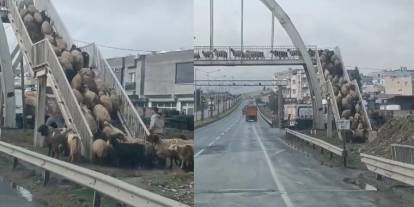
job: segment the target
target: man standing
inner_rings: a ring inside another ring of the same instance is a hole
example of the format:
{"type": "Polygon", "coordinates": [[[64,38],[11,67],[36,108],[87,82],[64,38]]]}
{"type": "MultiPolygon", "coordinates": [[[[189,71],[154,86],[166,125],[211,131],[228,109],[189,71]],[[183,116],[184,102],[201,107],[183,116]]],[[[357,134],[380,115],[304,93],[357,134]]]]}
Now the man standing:
{"type": "Polygon", "coordinates": [[[161,116],[157,107],[154,107],[153,110],[153,114],[151,117],[149,130],[151,133],[163,135],[164,133],[164,121],[161,116]]]}

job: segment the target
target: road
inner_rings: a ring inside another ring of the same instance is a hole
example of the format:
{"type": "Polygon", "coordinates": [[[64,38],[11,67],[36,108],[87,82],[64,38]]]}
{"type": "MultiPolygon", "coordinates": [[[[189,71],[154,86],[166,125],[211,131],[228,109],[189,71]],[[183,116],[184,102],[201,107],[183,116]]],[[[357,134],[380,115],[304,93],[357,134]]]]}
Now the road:
{"type": "Polygon", "coordinates": [[[343,178],[354,177],[359,171],[341,168],[331,168],[322,165],[317,160],[291,148],[281,139],[282,133],[279,129],[273,129],[260,118],[258,122],[245,122],[242,116],[241,109],[242,104],[238,110],[221,120],[195,131],[196,152],[195,157],[195,202],[197,207],[243,206],[248,207],[309,207],[325,206],[346,207],[379,207],[398,206],[395,201],[391,200],[381,192],[363,190],[354,185],[344,182],[343,178]]]}
{"type": "Polygon", "coordinates": [[[44,206],[32,201],[32,195],[26,190],[18,186],[14,189],[6,182],[0,182],[0,207],[37,207],[44,206]]]}

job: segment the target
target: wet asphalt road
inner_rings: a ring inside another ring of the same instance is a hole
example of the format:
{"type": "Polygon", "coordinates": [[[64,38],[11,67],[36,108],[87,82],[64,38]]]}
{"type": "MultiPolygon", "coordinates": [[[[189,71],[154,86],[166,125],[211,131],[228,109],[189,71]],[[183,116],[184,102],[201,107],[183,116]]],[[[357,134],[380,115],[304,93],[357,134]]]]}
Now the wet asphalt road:
{"type": "Polygon", "coordinates": [[[278,129],[273,129],[260,118],[258,122],[245,122],[240,106],[238,110],[221,120],[195,131],[195,141],[196,147],[195,156],[195,202],[197,207],[217,207],[226,206],[237,207],[241,206],[246,207],[319,207],[323,206],[334,207],[379,207],[400,206],[379,192],[363,190],[354,185],[344,182],[343,178],[355,176],[359,171],[341,168],[330,168],[322,165],[315,159],[293,149],[286,145],[284,141],[280,139],[282,132],[278,129]]]}
{"type": "Polygon", "coordinates": [[[4,182],[0,182],[0,207],[38,207],[42,206],[38,204],[30,201],[29,202],[31,195],[26,194],[29,192],[23,191],[21,189],[20,193],[16,190],[11,187],[9,183],[4,182]],[[25,195],[28,198],[24,198],[25,195]]]}

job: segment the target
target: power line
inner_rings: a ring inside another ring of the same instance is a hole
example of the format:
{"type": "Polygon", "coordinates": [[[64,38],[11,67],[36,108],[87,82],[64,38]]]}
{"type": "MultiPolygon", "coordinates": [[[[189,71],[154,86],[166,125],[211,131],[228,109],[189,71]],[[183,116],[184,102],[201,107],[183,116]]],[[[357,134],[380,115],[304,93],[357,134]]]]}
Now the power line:
{"type": "MultiPolygon", "coordinates": [[[[107,45],[99,44],[95,44],[98,46],[104,48],[112,49],[117,50],[127,51],[140,52],[149,52],[147,53],[158,52],[154,50],[153,51],[145,50],[133,49],[129,48],[125,48],[117,47],[107,45]]],[[[89,42],[81,40],[74,40],[74,41],[87,44],[91,44],[91,42],[89,42]]]]}

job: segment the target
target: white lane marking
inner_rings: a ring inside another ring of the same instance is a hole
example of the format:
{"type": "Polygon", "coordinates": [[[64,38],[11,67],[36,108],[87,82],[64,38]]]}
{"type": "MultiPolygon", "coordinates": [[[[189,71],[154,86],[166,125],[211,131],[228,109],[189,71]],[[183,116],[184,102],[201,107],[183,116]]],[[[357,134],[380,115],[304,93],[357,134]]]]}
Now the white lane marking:
{"type": "Polygon", "coordinates": [[[281,150],[274,152],[276,153],[271,154],[271,157],[275,156],[287,150],[283,149],[281,150]]]}
{"type": "MultiPolygon", "coordinates": [[[[286,192],[286,190],[283,184],[280,180],[272,164],[268,154],[264,145],[262,141],[257,132],[255,127],[253,127],[253,131],[258,142],[264,154],[266,161],[271,173],[273,180],[280,192],[286,192]]],[[[294,206],[292,202],[287,193],[282,193],[281,195],[282,199],[287,207],[292,207],[294,206]]]]}
{"type": "Polygon", "coordinates": [[[203,153],[205,149],[201,149],[199,152],[194,155],[194,157],[198,157],[201,153],[203,153]]]}
{"type": "Polygon", "coordinates": [[[219,140],[221,137],[222,136],[217,136],[215,139],[215,140],[219,140]]]}

